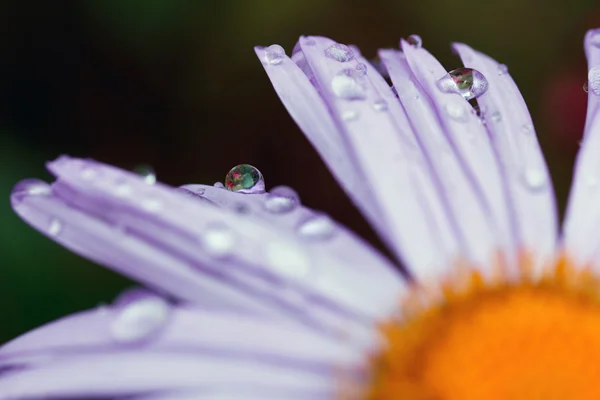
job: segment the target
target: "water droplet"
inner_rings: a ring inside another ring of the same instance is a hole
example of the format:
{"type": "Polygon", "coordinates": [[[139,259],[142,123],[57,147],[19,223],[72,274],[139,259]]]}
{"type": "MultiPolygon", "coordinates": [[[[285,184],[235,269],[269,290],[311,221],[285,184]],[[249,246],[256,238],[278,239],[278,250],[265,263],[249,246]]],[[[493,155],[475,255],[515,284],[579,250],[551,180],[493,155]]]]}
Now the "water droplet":
{"type": "Polygon", "coordinates": [[[143,178],[144,182],[150,185],[156,183],[157,177],[156,179],[156,174],[154,170],[151,166],[144,164],[137,166],[134,168],[134,172],[143,178]]]}
{"type": "Polygon", "coordinates": [[[160,211],[163,207],[163,205],[161,201],[157,199],[153,198],[146,198],[141,200],[141,207],[146,211],[154,213],[160,211]]]}
{"type": "Polygon", "coordinates": [[[113,339],[119,342],[127,343],[136,342],[147,338],[161,329],[166,323],[169,316],[170,306],[166,301],[157,297],[149,297],[136,300],[125,306],[120,311],[111,325],[111,332],[113,339]]]}
{"type": "Polygon", "coordinates": [[[597,30],[593,32],[590,39],[590,43],[594,46],[596,47],[600,47],[600,30],[597,30]]]}
{"type": "Polygon", "coordinates": [[[356,72],[359,77],[365,76],[367,73],[367,68],[366,64],[362,63],[358,63],[355,69],[356,72]]]}
{"type": "Polygon", "coordinates": [[[600,95],[600,67],[594,67],[589,70],[588,75],[588,87],[592,89],[593,94],[598,95],[600,95]]]}
{"type": "Polygon", "coordinates": [[[315,45],[316,43],[316,41],[314,39],[310,38],[305,38],[304,40],[304,44],[311,46],[315,45]]]}
{"type": "Polygon", "coordinates": [[[94,168],[90,167],[86,167],[81,170],[81,171],[80,175],[82,179],[87,180],[91,180],[95,179],[98,175],[98,171],[94,168]]]}
{"type": "Polygon", "coordinates": [[[524,173],[524,177],[525,183],[529,189],[534,190],[538,190],[542,189],[546,186],[547,180],[546,176],[542,170],[535,168],[527,168],[524,173]]]}
{"type": "Polygon", "coordinates": [[[332,45],[325,50],[325,56],[329,58],[333,59],[339,62],[346,62],[350,61],[354,59],[354,55],[351,49],[347,46],[342,44],[337,43],[332,45]]]}
{"type": "Polygon", "coordinates": [[[57,236],[62,230],[63,229],[62,224],[59,219],[53,218],[52,218],[49,225],[48,230],[48,234],[52,236],[57,236]]]}
{"type": "Polygon", "coordinates": [[[475,69],[467,68],[459,68],[451,71],[441,78],[436,83],[437,87],[443,92],[448,93],[457,93],[462,95],[467,100],[471,100],[480,96],[486,92],[488,87],[488,82],[484,75],[475,69]]]}
{"type": "Polygon", "coordinates": [[[223,183],[221,182],[216,182],[212,185],[216,188],[224,189],[225,187],[223,183]]]}
{"type": "Polygon", "coordinates": [[[242,193],[264,193],[265,186],[263,177],[259,170],[253,166],[248,164],[240,164],[231,169],[226,176],[225,183],[225,187],[230,191],[242,193]]]}
{"type": "Polygon", "coordinates": [[[270,194],[275,196],[284,197],[294,200],[297,204],[300,204],[300,198],[298,194],[295,190],[288,186],[282,185],[275,187],[271,189],[270,194]]]}
{"type": "Polygon", "coordinates": [[[583,89],[585,93],[588,93],[588,81],[585,81],[583,85],[583,89]]]}
{"type": "Polygon", "coordinates": [[[265,59],[269,64],[276,65],[280,64],[283,62],[285,55],[285,51],[280,45],[274,44],[265,49],[265,59]]]}
{"type": "Polygon", "coordinates": [[[34,179],[26,179],[17,183],[13,189],[11,193],[11,199],[14,201],[20,201],[28,196],[46,196],[51,195],[52,191],[51,187],[47,183],[40,180],[34,179]]]}
{"type": "Polygon", "coordinates": [[[300,247],[291,243],[275,240],[268,242],[266,250],[267,261],[272,268],[283,274],[296,278],[303,278],[307,277],[310,271],[310,260],[308,254],[300,247]]]}
{"type": "Polygon", "coordinates": [[[501,113],[499,111],[495,111],[491,116],[493,122],[500,122],[502,118],[501,113]]]}
{"type": "Polygon", "coordinates": [[[412,46],[416,48],[421,48],[422,46],[422,40],[420,36],[415,34],[411,34],[407,39],[407,42],[412,46]]]}
{"type": "Polygon", "coordinates": [[[203,237],[203,241],[206,251],[210,254],[216,257],[223,257],[229,254],[233,251],[236,242],[236,238],[233,231],[229,228],[223,225],[216,225],[212,226],[209,226],[204,233],[203,237]]]}
{"type": "Polygon", "coordinates": [[[504,64],[499,64],[498,67],[497,71],[498,75],[504,75],[508,73],[508,66],[504,64]]]}
{"type": "Polygon", "coordinates": [[[445,107],[446,111],[451,118],[458,121],[462,121],[466,120],[466,114],[464,108],[464,107],[459,104],[453,103],[448,103],[445,107]]]}
{"type": "Polygon", "coordinates": [[[533,133],[534,129],[533,124],[529,123],[525,123],[527,124],[523,124],[522,127],[523,132],[528,134],[533,133]]]}
{"type": "Polygon", "coordinates": [[[121,181],[116,182],[114,191],[116,195],[120,197],[124,197],[130,195],[133,191],[132,187],[125,181],[123,180],[119,180],[121,181]]]}
{"type": "Polygon", "coordinates": [[[286,213],[291,211],[296,208],[298,204],[297,200],[291,197],[282,196],[275,194],[270,193],[263,204],[265,209],[270,212],[278,214],[282,213],[286,213]]]}
{"type": "Polygon", "coordinates": [[[342,113],[341,117],[343,121],[352,121],[358,119],[358,112],[351,110],[347,110],[342,113]]]}
{"type": "Polygon", "coordinates": [[[348,100],[361,100],[366,98],[366,91],[364,87],[354,77],[349,75],[344,71],[334,76],[331,83],[332,90],[335,95],[340,98],[348,100]]]}
{"type": "Polygon", "coordinates": [[[335,224],[328,216],[324,215],[316,215],[307,219],[301,223],[298,229],[298,233],[303,237],[309,239],[323,239],[331,237],[335,230],[335,224]]]}
{"type": "Polygon", "coordinates": [[[387,111],[388,107],[388,106],[387,102],[383,99],[377,99],[373,104],[373,108],[377,111],[387,111]]]}
{"type": "Polygon", "coordinates": [[[588,176],[586,180],[586,183],[590,188],[594,188],[598,186],[598,179],[594,176],[588,176]]]}

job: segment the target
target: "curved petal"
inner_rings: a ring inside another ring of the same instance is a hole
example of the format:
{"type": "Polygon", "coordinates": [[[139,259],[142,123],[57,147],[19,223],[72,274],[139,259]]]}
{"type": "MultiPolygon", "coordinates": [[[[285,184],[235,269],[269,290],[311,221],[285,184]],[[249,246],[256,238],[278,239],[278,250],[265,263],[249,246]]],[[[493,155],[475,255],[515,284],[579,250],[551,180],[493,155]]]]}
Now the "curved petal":
{"type": "MultiPolygon", "coordinates": [[[[423,179],[428,173],[427,168],[422,168],[422,157],[416,149],[416,143],[394,94],[375,69],[370,67],[361,56],[347,53],[350,59],[342,62],[326,55],[332,46],[338,46],[344,52],[350,51],[330,39],[319,37],[305,37],[300,40],[293,58],[297,60],[297,65],[287,58],[276,64],[264,63],[266,70],[282,100],[300,127],[306,130],[310,123],[311,115],[317,113],[329,121],[318,129],[307,130],[306,135],[333,138],[340,144],[345,161],[352,166],[350,178],[347,171],[332,169],[339,182],[367,215],[379,216],[371,220],[385,241],[417,277],[427,275],[446,267],[457,254],[458,245],[446,216],[440,210],[439,197],[430,195],[434,190],[429,178],[423,179]],[[355,177],[363,179],[361,183],[372,198],[371,202],[356,200],[360,193],[354,193],[349,187],[355,177]],[[293,101],[307,97],[304,93],[310,93],[312,101],[293,101]],[[359,71],[366,64],[366,75],[359,71]]],[[[261,59],[264,54],[259,48],[257,53],[261,59]]],[[[319,141],[312,140],[314,145],[319,148],[319,141]]],[[[326,151],[319,150],[323,156],[327,157],[326,151]]]]}
{"type": "Polygon", "coordinates": [[[334,393],[341,377],[360,379],[367,349],[326,336],[319,335],[312,330],[262,317],[209,311],[190,307],[173,306],[170,317],[159,332],[146,340],[124,343],[114,338],[114,324],[122,322],[118,314],[126,313],[126,308],[112,307],[80,313],[39,328],[12,341],[0,349],[0,399],[43,397],[52,398],[95,396],[130,396],[193,389],[212,394],[240,387],[249,395],[272,391],[295,393],[334,393]]]}
{"type": "MultiPolygon", "coordinates": [[[[574,175],[563,227],[563,244],[567,252],[578,261],[582,263],[592,262],[596,268],[600,268],[600,244],[597,233],[600,226],[600,209],[598,205],[600,201],[600,161],[598,157],[598,152],[600,148],[600,97],[594,93],[594,88],[590,88],[588,95],[588,106],[583,143],[578,154],[574,170],[574,175]]],[[[596,44],[600,34],[600,29],[587,31],[584,44],[589,69],[600,69],[600,47],[596,44]]]]}
{"type": "MultiPolygon", "coordinates": [[[[316,327],[346,331],[358,323],[366,327],[375,319],[386,317],[396,306],[396,300],[404,288],[402,279],[385,259],[359,239],[330,220],[299,207],[295,215],[297,223],[313,222],[310,217],[322,225],[307,231],[301,227],[294,229],[261,213],[231,211],[181,194],[179,190],[161,184],[149,185],[134,174],[96,162],[63,157],[49,164],[49,169],[59,178],[45,194],[34,193],[18,184],[12,196],[15,211],[32,225],[56,241],[75,251],[180,299],[196,302],[217,302],[300,321],[316,327]]],[[[259,202],[268,200],[268,196],[230,193],[249,210],[257,210],[259,202]]]]}
{"type": "Polygon", "coordinates": [[[538,257],[542,261],[552,256],[556,246],[557,234],[557,214],[554,194],[548,169],[535,134],[528,109],[516,85],[508,73],[504,72],[500,65],[493,59],[462,44],[454,44],[454,49],[461,57],[465,66],[477,69],[487,78],[489,85],[488,93],[478,98],[478,102],[485,115],[487,129],[502,169],[504,181],[509,195],[509,207],[515,214],[520,250],[524,250],[538,257]]]}

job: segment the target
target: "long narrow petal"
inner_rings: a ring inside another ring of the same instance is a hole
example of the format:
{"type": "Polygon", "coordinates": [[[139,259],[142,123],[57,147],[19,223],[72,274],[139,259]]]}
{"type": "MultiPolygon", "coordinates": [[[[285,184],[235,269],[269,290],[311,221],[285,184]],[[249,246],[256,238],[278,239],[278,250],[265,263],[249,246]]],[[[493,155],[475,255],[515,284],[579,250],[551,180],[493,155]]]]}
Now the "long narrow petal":
{"type": "Polygon", "coordinates": [[[585,128],[584,139],[575,164],[573,181],[564,223],[563,234],[564,248],[578,261],[582,263],[592,262],[596,268],[600,268],[600,244],[597,233],[600,226],[600,175],[600,161],[598,154],[600,147],[600,98],[595,92],[600,93],[600,48],[597,44],[600,37],[600,29],[587,31],[584,44],[590,71],[595,71],[598,81],[589,83],[590,89],[588,95],[588,108],[585,128]]]}
{"type": "Polygon", "coordinates": [[[489,83],[489,88],[486,94],[478,99],[479,104],[485,115],[487,129],[503,172],[503,176],[510,200],[509,208],[516,214],[516,221],[518,229],[519,247],[533,254],[543,260],[551,256],[556,246],[557,234],[557,215],[554,194],[548,169],[536,137],[528,109],[516,85],[508,73],[493,59],[462,44],[455,44],[454,48],[461,57],[465,66],[474,68],[483,73],[489,83]]]}
{"type": "MultiPolygon", "coordinates": [[[[180,299],[197,302],[210,302],[214,299],[247,308],[313,324],[347,330],[346,323],[362,323],[383,317],[392,311],[403,288],[402,279],[385,259],[359,239],[332,221],[299,207],[295,227],[276,224],[257,213],[232,211],[183,195],[178,191],[160,184],[148,185],[133,174],[97,162],[62,158],[48,166],[59,179],[46,194],[31,193],[27,185],[18,185],[13,194],[13,208],[28,222],[51,238],[77,252],[180,299]]],[[[266,201],[268,196],[233,194],[248,211],[258,208],[259,199],[266,201]]]]}

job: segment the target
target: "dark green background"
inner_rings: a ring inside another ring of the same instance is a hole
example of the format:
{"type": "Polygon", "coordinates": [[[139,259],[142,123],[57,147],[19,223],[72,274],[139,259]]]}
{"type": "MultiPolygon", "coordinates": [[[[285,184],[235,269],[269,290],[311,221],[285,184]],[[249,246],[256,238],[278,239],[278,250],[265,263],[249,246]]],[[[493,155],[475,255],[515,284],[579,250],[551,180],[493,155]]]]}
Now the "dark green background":
{"type": "Polygon", "coordinates": [[[552,170],[562,209],[567,193],[573,159],[583,124],[586,97],[581,88],[587,76],[581,41],[586,29],[600,25],[600,9],[595,1],[506,0],[502,1],[380,0],[360,1],[338,0],[269,0],[251,1],[101,0],[45,1],[3,0],[0,4],[0,236],[0,343],[51,319],[110,300],[131,282],[66,251],[24,224],[9,209],[9,193],[13,184],[25,177],[49,178],[43,163],[62,153],[90,157],[131,169],[142,162],[154,165],[160,179],[174,185],[193,182],[211,183],[222,179],[230,167],[243,161],[260,167],[269,185],[286,183],[298,189],[305,204],[324,210],[375,242],[374,235],[343,195],[279,102],[253,51],[253,46],[280,43],[290,52],[299,34],[320,34],[360,46],[365,55],[374,56],[377,48],[396,46],[399,38],[416,32],[422,36],[425,44],[451,70],[460,64],[449,50],[450,41],[464,41],[507,64],[527,100],[552,170]]]}

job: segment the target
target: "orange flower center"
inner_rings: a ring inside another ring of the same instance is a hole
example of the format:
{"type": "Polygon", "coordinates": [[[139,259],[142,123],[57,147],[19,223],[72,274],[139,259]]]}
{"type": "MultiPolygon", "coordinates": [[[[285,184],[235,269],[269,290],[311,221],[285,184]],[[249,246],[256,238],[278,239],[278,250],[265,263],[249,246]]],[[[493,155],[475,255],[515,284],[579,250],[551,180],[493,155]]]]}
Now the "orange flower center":
{"type": "Polygon", "coordinates": [[[496,278],[493,282],[485,282],[477,272],[468,272],[463,278],[444,284],[441,300],[426,306],[413,304],[415,298],[423,298],[423,291],[416,288],[413,303],[405,307],[401,322],[390,322],[381,327],[389,345],[373,359],[374,375],[368,398],[374,400],[411,399],[461,400],[518,399],[600,399],[600,280],[588,271],[574,268],[566,258],[562,258],[537,280],[523,267],[519,279],[496,278]]]}

